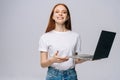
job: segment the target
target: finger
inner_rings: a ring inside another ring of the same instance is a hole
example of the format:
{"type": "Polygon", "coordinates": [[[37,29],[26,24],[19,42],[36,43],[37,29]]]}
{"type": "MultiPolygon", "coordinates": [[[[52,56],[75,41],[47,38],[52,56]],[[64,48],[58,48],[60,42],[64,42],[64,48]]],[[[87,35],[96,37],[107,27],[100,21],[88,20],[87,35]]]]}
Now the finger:
{"type": "Polygon", "coordinates": [[[63,60],[68,60],[70,58],[64,57],[65,58],[59,57],[58,57],[58,59],[63,60]]]}
{"type": "Polygon", "coordinates": [[[61,62],[65,62],[65,60],[60,59],[56,59],[58,60],[56,61],[60,63],[61,62]]]}
{"type": "Polygon", "coordinates": [[[57,56],[59,52],[58,50],[55,54],[57,56]]]}
{"type": "Polygon", "coordinates": [[[64,58],[69,59],[69,57],[67,56],[64,58]]]}
{"type": "Polygon", "coordinates": [[[57,52],[58,53],[59,53],[58,49],[57,52]]]}

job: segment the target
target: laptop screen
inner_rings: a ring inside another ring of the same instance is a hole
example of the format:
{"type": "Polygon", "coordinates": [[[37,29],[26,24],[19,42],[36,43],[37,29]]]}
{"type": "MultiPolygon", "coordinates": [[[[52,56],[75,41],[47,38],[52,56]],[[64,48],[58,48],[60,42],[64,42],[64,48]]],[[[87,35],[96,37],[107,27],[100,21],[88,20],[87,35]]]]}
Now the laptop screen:
{"type": "Polygon", "coordinates": [[[114,32],[113,32],[102,30],[100,37],[98,41],[96,49],[94,55],[93,60],[102,59],[103,58],[107,58],[108,57],[113,43],[116,33],[114,32]]]}

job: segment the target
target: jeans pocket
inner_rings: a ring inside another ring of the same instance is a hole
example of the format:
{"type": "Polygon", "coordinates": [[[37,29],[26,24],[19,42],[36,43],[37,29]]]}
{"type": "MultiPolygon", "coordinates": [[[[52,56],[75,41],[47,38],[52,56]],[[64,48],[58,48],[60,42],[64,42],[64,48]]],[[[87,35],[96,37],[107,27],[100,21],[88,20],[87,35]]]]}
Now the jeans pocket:
{"type": "Polygon", "coordinates": [[[52,70],[48,70],[47,75],[47,76],[46,80],[59,80],[58,77],[58,73],[56,71],[52,70]]]}
{"type": "Polygon", "coordinates": [[[79,80],[77,78],[77,74],[75,70],[71,70],[73,71],[70,71],[69,76],[70,80],[79,80]]]}

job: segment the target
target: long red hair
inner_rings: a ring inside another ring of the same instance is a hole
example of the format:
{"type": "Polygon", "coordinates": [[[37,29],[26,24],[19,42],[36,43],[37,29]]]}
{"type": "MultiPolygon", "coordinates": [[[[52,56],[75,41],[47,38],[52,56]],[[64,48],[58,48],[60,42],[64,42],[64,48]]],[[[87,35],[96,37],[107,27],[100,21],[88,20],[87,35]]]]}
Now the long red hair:
{"type": "Polygon", "coordinates": [[[69,18],[65,23],[65,28],[69,30],[73,30],[71,28],[71,20],[70,13],[68,7],[64,4],[60,3],[56,5],[55,5],[52,10],[49,20],[48,27],[47,25],[46,33],[53,30],[54,28],[55,30],[55,22],[52,18],[53,16],[54,10],[58,5],[62,5],[63,6],[67,9],[67,13],[69,18]]]}

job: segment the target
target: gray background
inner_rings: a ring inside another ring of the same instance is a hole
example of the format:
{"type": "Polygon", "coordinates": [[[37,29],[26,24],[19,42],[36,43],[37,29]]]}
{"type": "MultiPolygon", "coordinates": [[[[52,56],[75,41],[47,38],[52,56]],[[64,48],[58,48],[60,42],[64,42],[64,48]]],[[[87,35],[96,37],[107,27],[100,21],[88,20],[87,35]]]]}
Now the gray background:
{"type": "Polygon", "coordinates": [[[77,65],[76,68],[78,75],[79,80],[119,80],[120,78],[120,69],[119,71],[120,65],[119,59],[120,55],[120,23],[119,25],[120,19],[120,0],[0,0],[0,80],[44,80],[46,74],[47,68],[44,69],[40,67],[40,61],[38,47],[38,42],[40,37],[44,32],[48,23],[49,16],[51,12],[51,10],[56,3],[64,3],[69,7],[71,14],[73,31],[77,32],[81,35],[82,43],[82,52],[84,53],[88,53],[93,54],[100,34],[101,30],[106,30],[113,31],[117,32],[117,34],[112,47],[109,58],[101,60],[91,62],[91,61],[77,65]]]}

